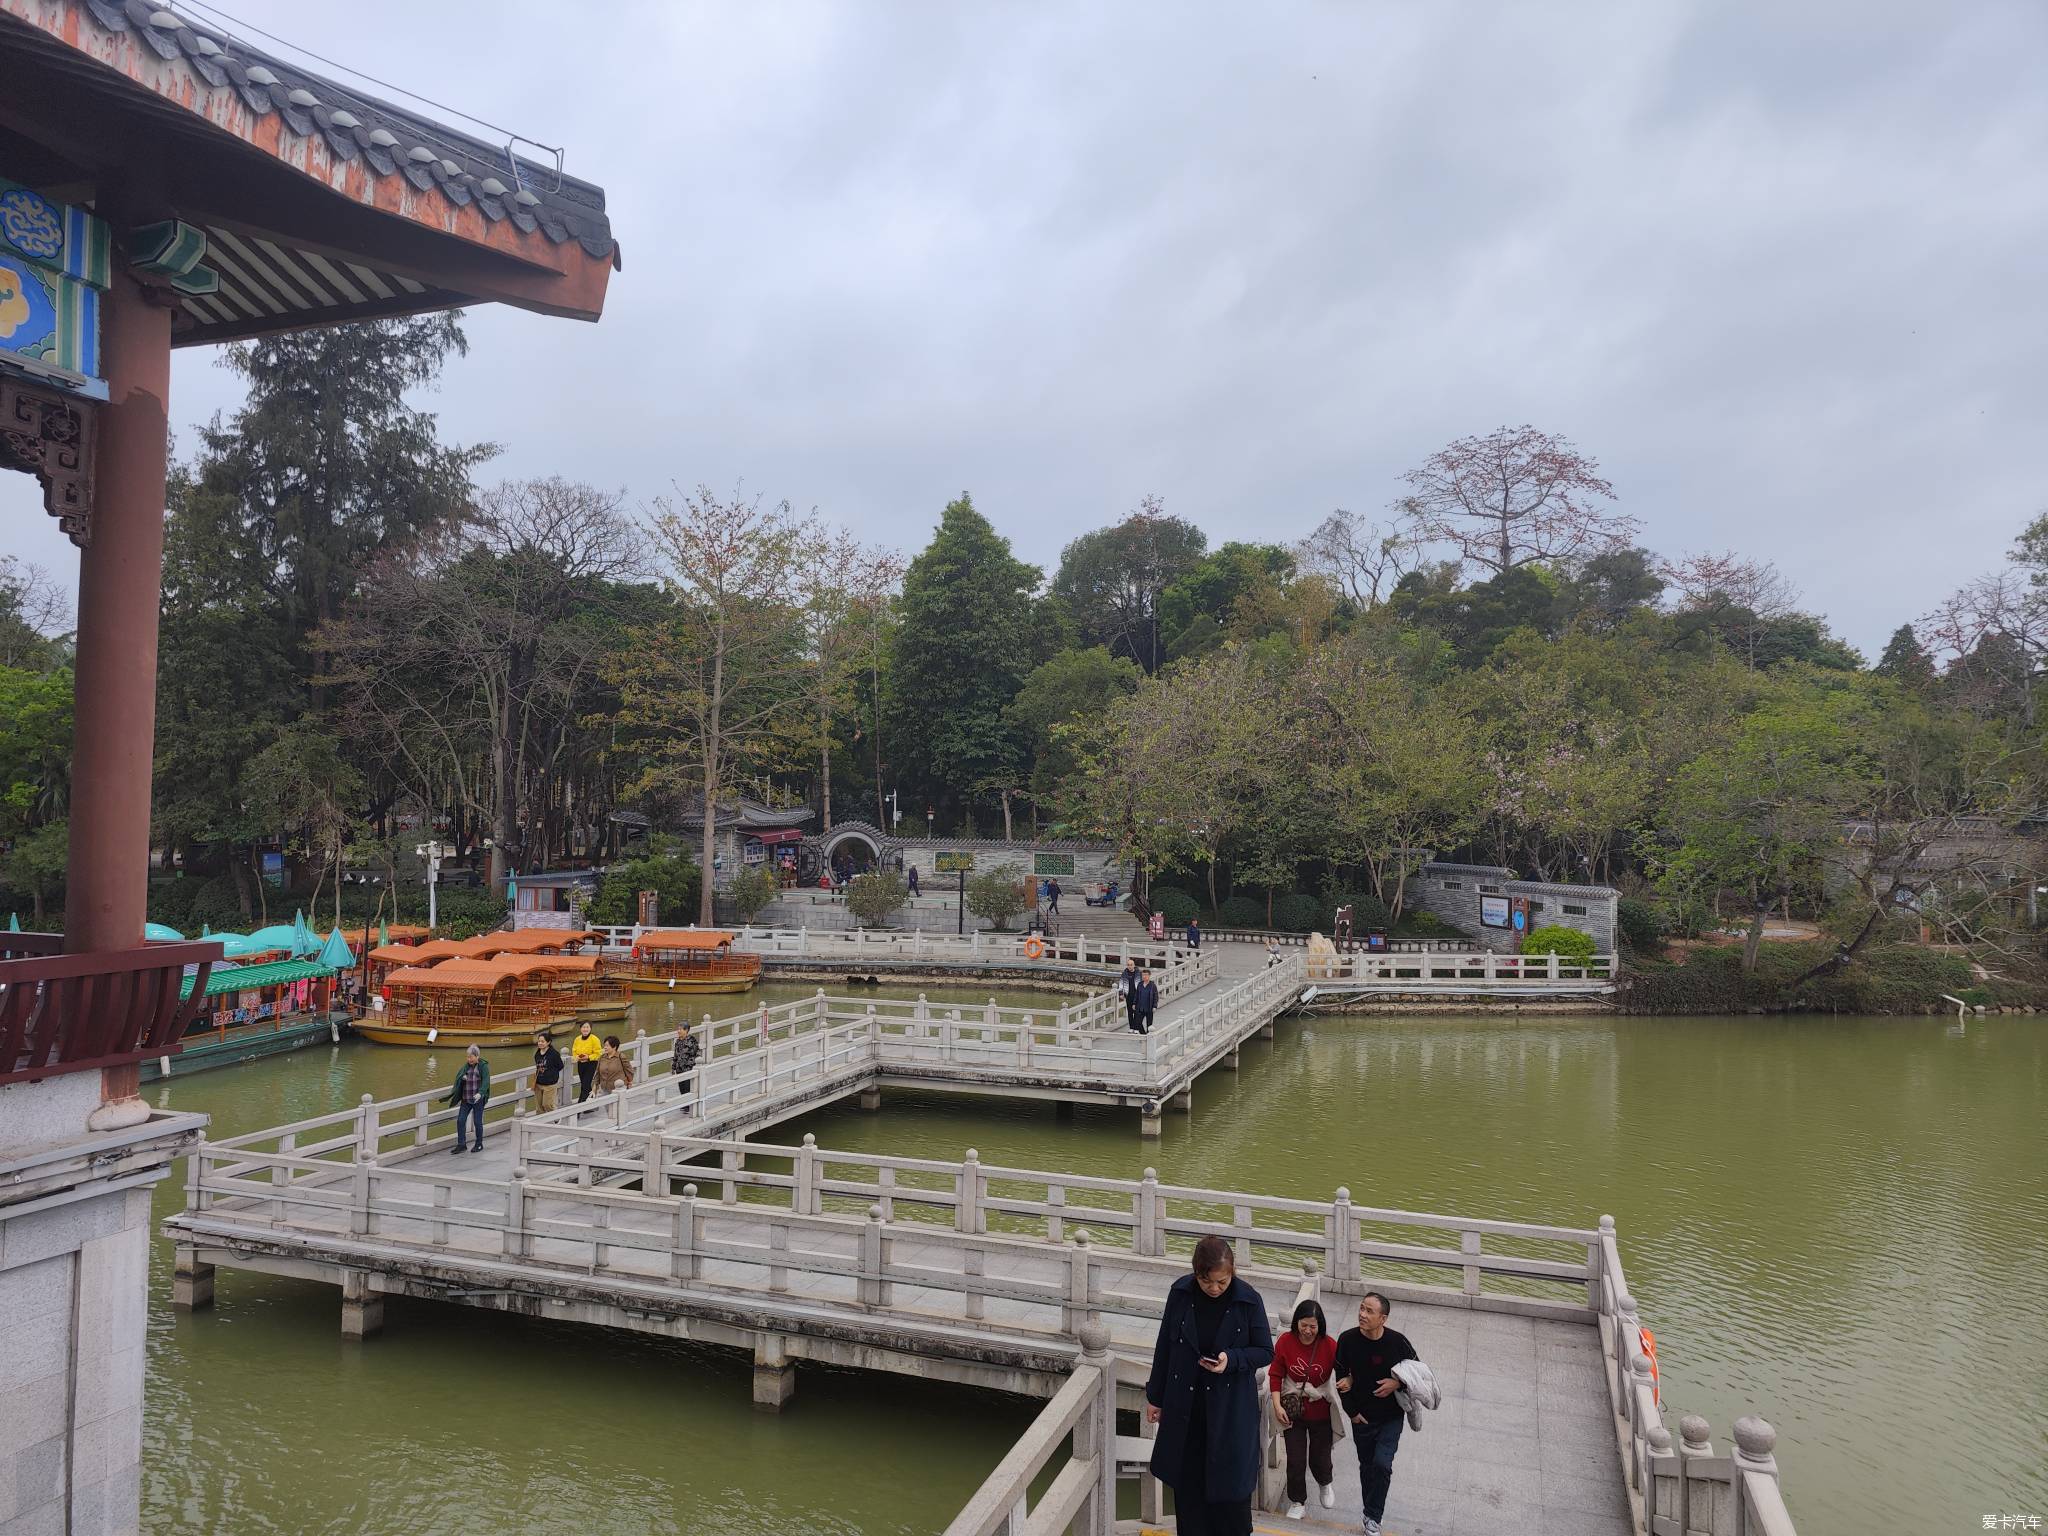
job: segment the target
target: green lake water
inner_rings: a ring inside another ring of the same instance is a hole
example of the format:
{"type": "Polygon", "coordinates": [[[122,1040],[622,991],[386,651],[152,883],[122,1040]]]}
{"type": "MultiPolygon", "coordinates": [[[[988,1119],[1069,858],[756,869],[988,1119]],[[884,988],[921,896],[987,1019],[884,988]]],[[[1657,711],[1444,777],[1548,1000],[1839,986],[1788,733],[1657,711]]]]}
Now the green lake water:
{"type": "MultiPolygon", "coordinates": [[[[2048,1514],[2048,1033],[2037,1020],[1739,1019],[1338,1018],[1283,1022],[1276,1043],[1248,1045],[1242,1072],[1203,1078],[1190,1116],[1168,1116],[1163,1141],[1140,1143],[1134,1112],[1082,1109],[1059,1121],[1050,1105],[891,1092],[879,1116],[837,1107],[777,1129],[777,1141],[814,1132],[821,1147],[955,1157],[972,1145],[987,1162],[1134,1177],[1149,1163],[1171,1182],[1324,1198],[1344,1184],[1358,1203],[1589,1226],[1604,1212],[1616,1217],[1631,1287],[1658,1339],[1667,1416],[1703,1412],[1725,1451],[1733,1418],[1756,1411],[1775,1422],[1784,1488],[1802,1536],[1980,1530],[1984,1514],[2048,1514]]],[[[570,1533],[928,1532],[941,1529],[1036,1411],[1032,1403],[959,1388],[800,1366],[795,1403],[779,1418],[751,1411],[747,1361],[737,1353],[416,1302],[389,1302],[383,1336],[361,1346],[341,1342],[335,1289],[221,1270],[215,1309],[189,1318],[170,1309],[170,1247],[155,1244],[142,1520],[150,1532],[381,1532],[491,1529],[570,1533]]],[[[209,1113],[226,1136],[437,1085],[454,1070],[454,1055],[348,1043],[152,1084],[151,1102],[209,1113]]],[[[767,984],[744,996],[691,999],[690,1013],[730,1014],[813,990],[767,984]]],[[[638,1004],[633,1027],[665,1033],[679,1004],[638,1004]]],[[[989,989],[926,987],[933,1002],[981,1002],[989,989]]],[[[1057,1006],[1061,998],[1003,990],[1001,1002],[1057,1006]]],[[[156,1197],[160,1216],[183,1204],[169,1184],[156,1197]]],[[[526,1054],[500,1048],[500,1071],[526,1054]]]]}

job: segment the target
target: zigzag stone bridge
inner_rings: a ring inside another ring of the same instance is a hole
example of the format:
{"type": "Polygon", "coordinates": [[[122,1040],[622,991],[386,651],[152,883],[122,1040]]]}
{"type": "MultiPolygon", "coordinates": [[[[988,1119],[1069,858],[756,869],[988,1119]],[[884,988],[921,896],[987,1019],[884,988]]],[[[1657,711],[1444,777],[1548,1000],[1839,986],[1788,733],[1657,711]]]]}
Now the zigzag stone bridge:
{"type": "MultiPolygon", "coordinates": [[[[1339,1318],[1366,1287],[1384,1290],[1446,1389],[1446,1404],[1404,1448],[1387,1525],[1404,1536],[1467,1530],[1790,1536],[1763,1421],[1740,1421],[1734,1457],[1716,1455],[1703,1422],[1687,1420],[1679,1447],[1664,1428],[1612,1224],[1553,1226],[1361,1207],[1342,1189],[1322,1201],[1109,1178],[954,1161],[858,1153],[748,1139],[809,1108],[857,1093],[872,1108],[888,1084],[1139,1106],[1149,1117],[1278,1018],[1303,987],[1300,964],[1225,954],[1166,960],[1176,1005],[1147,1040],[1128,1034],[1113,992],[1046,1016],[819,997],[742,1016],[711,1029],[688,1108],[665,1073],[659,1044],[639,1039],[640,1085],[608,1098],[533,1116],[529,1069],[497,1078],[483,1155],[452,1156],[453,1112],[423,1093],[199,1146],[190,1161],[187,1208],[164,1223],[177,1248],[177,1305],[209,1306],[218,1265],[338,1284],[345,1335],[376,1334],[387,1297],[415,1297],[745,1348],[753,1354],[755,1404],[778,1409],[792,1398],[798,1360],[877,1370],[1042,1396],[1049,1405],[951,1527],[956,1534],[1117,1531],[1118,1479],[1137,1479],[1139,1516],[1157,1525],[1162,1502],[1138,1435],[1117,1433],[1117,1413],[1136,1410],[1161,1298],[1199,1234],[1224,1232],[1280,1325],[1298,1294],[1319,1294],[1339,1318]]],[[[1262,1503],[1279,1504],[1278,1443],[1268,1423],[1262,1503]]],[[[1339,1452],[1341,1511],[1356,1511],[1355,1467],[1339,1452]]]]}

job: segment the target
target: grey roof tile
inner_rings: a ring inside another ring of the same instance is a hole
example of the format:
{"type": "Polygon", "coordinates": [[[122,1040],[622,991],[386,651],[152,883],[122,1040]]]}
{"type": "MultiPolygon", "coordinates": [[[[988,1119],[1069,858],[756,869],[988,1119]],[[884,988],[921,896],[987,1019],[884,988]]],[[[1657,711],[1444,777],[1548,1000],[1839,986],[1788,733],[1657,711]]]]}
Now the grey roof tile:
{"type": "Polygon", "coordinates": [[[253,113],[278,116],[289,131],[302,138],[318,134],[339,158],[367,163],[379,176],[404,175],[419,191],[439,190],[455,207],[478,206],[494,224],[509,218],[523,232],[538,230],[555,245],[574,240],[593,258],[619,260],[601,188],[513,156],[507,146],[496,145],[268,54],[227,33],[164,10],[146,0],[83,0],[84,11],[104,31],[132,34],[163,60],[182,62],[211,87],[231,87],[253,113]],[[504,189],[500,196],[483,195],[476,183],[495,178],[504,189]],[[534,201],[523,207],[509,202],[514,190],[530,191],[534,201]],[[411,152],[423,148],[435,157],[427,163],[411,152]]]}

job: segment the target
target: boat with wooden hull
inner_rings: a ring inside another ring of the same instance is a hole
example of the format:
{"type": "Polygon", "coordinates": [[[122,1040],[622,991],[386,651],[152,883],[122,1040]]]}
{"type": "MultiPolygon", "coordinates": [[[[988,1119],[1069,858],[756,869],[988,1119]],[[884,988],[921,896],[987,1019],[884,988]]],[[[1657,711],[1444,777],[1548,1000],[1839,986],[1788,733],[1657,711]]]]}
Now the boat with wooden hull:
{"type": "Polygon", "coordinates": [[[636,994],[658,995],[732,993],[747,991],[758,981],[762,968],[761,956],[736,952],[733,947],[737,935],[726,930],[694,929],[651,930],[638,935],[627,958],[606,962],[606,974],[621,979],[636,994]]]}
{"type": "Polygon", "coordinates": [[[377,1043],[423,1047],[514,1044],[529,1041],[536,1032],[568,1032],[580,1025],[624,1021],[632,993],[621,979],[602,972],[598,957],[555,954],[501,955],[489,960],[451,958],[429,966],[402,968],[388,974],[378,996],[383,1004],[355,1023],[356,1032],[377,1043]]]}

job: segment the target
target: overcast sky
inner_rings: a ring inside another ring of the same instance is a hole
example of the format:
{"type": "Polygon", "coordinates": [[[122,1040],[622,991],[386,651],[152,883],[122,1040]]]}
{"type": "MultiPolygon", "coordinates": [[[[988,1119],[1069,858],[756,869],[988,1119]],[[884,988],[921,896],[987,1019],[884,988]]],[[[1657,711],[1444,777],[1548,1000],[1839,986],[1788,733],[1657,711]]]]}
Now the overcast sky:
{"type": "MultiPolygon", "coordinates": [[[[648,498],[677,481],[765,491],[912,553],[963,488],[1027,558],[1052,568],[1063,543],[1155,494],[1218,541],[1299,538],[1334,506],[1381,513],[1408,469],[1450,439],[1528,420],[1593,454],[1661,553],[1730,547],[1774,559],[1843,636],[1867,650],[1999,555],[2048,498],[2048,176],[2048,8],[2036,1],[1563,4],[943,4],[503,5],[227,0],[247,22],[568,151],[568,169],[605,187],[625,262],[596,327],[490,307],[471,313],[471,352],[430,400],[449,438],[506,445],[487,478],[559,473],[648,498]]],[[[0,547],[72,581],[76,561],[22,475],[0,475],[0,547]]],[[[239,396],[205,349],[178,354],[172,411],[181,435],[239,396]]]]}

